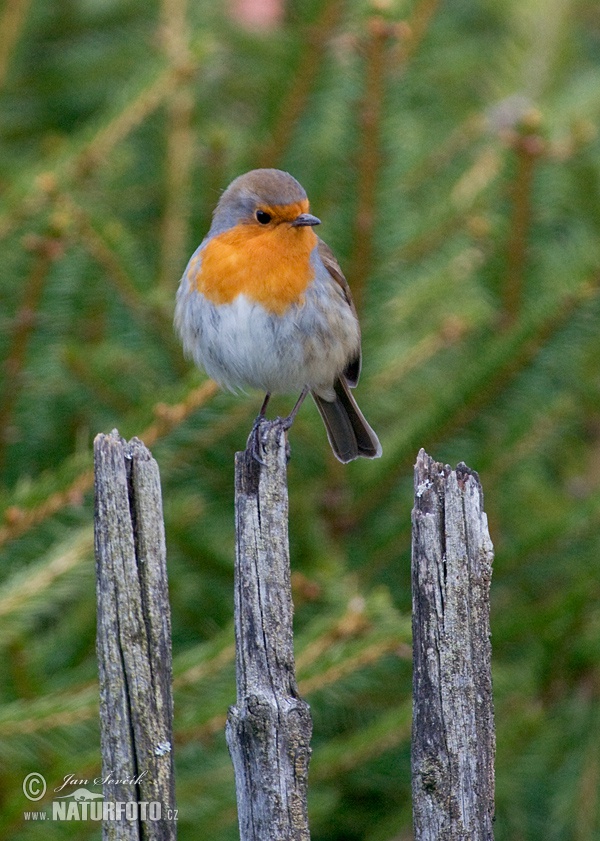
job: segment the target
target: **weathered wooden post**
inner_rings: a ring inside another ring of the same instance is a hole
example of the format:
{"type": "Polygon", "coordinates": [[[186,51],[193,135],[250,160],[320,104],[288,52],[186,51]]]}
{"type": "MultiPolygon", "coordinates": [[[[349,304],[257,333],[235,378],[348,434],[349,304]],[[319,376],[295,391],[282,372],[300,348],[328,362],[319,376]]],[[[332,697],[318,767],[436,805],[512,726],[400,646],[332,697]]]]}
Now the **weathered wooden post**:
{"type": "Polygon", "coordinates": [[[286,434],[280,421],[262,421],[259,430],[262,464],[247,450],[236,454],[236,516],[235,613],[237,700],[229,712],[226,734],[235,772],[240,834],[241,841],[308,841],[307,784],[312,724],[308,704],[299,697],[296,684],[293,645],[292,608],[288,535],[288,499],[286,477],[286,434]]]}
{"type": "Polygon", "coordinates": [[[110,808],[103,823],[103,839],[117,840],[172,841],[176,836],[176,827],[172,743],[172,679],[170,622],[163,518],[158,466],[145,446],[135,438],[127,444],[114,430],[111,435],[97,435],[94,444],[95,468],[95,537],[98,611],[97,652],[99,664],[102,767],[104,806],[110,808]]]}
{"type": "Polygon", "coordinates": [[[462,463],[454,470],[435,462],[421,449],[415,468],[415,497],[413,523],[412,597],[413,601],[413,707],[412,774],[414,832],[415,841],[489,841],[493,840],[495,742],[492,695],[489,596],[493,554],[478,475],[462,463]]]}

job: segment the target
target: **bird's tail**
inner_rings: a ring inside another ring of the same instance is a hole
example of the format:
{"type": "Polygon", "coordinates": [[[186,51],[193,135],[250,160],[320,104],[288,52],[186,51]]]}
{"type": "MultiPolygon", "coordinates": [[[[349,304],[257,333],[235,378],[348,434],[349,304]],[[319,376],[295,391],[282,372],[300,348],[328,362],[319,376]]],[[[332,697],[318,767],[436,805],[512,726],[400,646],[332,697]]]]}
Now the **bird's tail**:
{"type": "Polygon", "coordinates": [[[337,379],[334,385],[335,395],[334,401],[328,401],[311,391],[311,393],[325,425],[329,441],[335,456],[343,463],[349,462],[359,457],[374,458],[381,456],[382,450],[377,436],[364,417],[350,391],[346,379],[342,377],[337,379]]]}

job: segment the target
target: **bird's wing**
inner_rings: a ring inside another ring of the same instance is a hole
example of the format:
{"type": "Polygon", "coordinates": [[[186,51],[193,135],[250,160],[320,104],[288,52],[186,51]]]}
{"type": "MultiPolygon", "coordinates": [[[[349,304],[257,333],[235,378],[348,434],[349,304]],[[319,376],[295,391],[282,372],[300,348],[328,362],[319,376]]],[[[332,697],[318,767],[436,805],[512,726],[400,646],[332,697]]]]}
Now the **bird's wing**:
{"type": "MultiPolygon", "coordinates": [[[[345,299],[352,311],[358,322],[357,312],[352,297],[350,287],[332,250],[323,240],[318,239],[318,253],[321,260],[327,270],[333,279],[339,286],[343,293],[345,299]]],[[[348,363],[343,373],[349,385],[354,388],[357,385],[360,374],[361,366],[361,351],[359,342],[358,352],[348,363]]]]}

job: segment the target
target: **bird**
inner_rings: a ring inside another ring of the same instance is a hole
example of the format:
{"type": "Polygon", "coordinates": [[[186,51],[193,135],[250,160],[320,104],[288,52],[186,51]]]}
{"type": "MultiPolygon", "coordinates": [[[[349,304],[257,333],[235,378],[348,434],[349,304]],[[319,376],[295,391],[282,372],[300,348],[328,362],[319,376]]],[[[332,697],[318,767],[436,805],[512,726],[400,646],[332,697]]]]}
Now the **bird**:
{"type": "Polygon", "coordinates": [[[342,464],[360,457],[377,458],[382,452],[380,441],[357,405],[351,390],[357,385],[361,368],[361,335],[357,313],[347,281],[331,249],[313,230],[321,221],[311,213],[306,191],[292,175],[276,168],[254,169],[235,178],[221,195],[215,209],[209,231],[191,257],[181,279],[176,298],[175,323],[185,353],[223,389],[237,392],[255,388],[266,394],[253,429],[264,419],[271,394],[300,393],[296,404],[284,422],[288,429],[309,392],[322,418],[333,453],[342,464]]]}

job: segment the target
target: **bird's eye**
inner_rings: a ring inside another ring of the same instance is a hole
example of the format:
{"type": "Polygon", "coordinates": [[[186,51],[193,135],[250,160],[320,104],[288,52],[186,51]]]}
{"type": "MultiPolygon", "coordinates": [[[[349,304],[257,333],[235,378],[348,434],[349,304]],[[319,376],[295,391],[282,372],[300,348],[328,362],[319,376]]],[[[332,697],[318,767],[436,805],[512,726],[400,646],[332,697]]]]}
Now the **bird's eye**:
{"type": "Polygon", "coordinates": [[[260,224],[265,225],[269,223],[272,218],[270,214],[262,210],[257,210],[255,215],[257,220],[260,224]]]}

